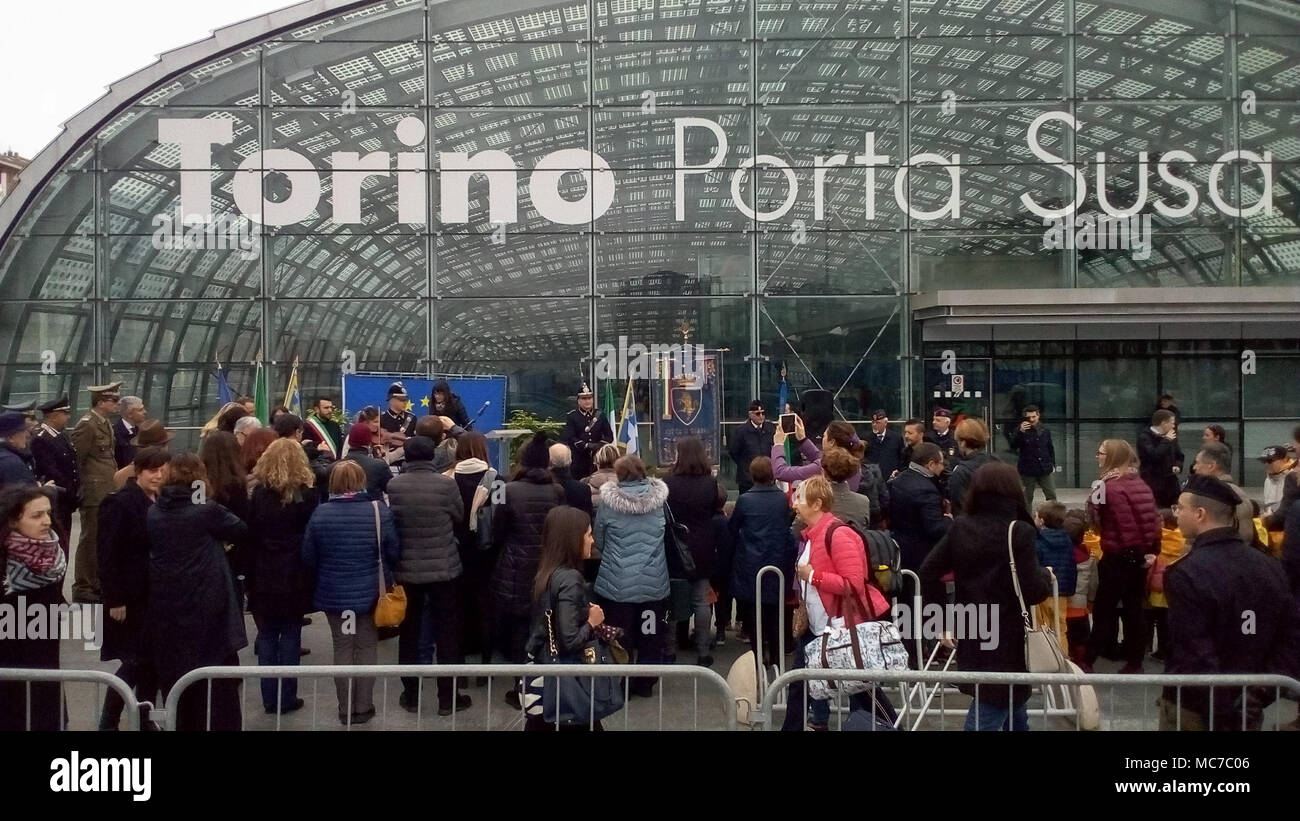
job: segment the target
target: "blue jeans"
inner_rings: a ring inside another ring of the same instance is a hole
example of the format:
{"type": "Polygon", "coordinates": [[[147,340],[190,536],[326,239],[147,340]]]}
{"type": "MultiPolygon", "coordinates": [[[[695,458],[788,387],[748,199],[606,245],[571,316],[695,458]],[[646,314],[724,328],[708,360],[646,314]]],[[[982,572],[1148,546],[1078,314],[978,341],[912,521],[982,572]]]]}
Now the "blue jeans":
{"type": "MultiPolygon", "coordinates": [[[[263,619],[255,619],[258,631],[255,643],[255,649],[259,665],[299,665],[302,632],[301,617],[282,621],[263,619]]],[[[278,704],[285,706],[292,704],[297,699],[297,678],[285,678],[281,689],[281,679],[262,678],[260,682],[263,705],[266,710],[275,710],[278,704]]]]}
{"type": "Polygon", "coordinates": [[[1000,706],[977,700],[973,702],[967,715],[964,728],[965,731],[992,731],[1007,730],[1024,732],[1029,730],[1026,702],[1022,701],[1009,706],[1000,706]]]}

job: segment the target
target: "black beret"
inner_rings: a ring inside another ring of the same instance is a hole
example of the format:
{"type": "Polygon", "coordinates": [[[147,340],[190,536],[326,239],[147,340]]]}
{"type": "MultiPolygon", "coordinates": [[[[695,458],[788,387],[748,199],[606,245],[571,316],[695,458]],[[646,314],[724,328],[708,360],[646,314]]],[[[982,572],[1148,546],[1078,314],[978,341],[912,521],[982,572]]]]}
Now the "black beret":
{"type": "Polygon", "coordinates": [[[1185,487],[1184,492],[1216,501],[1233,508],[1240,504],[1241,499],[1233,488],[1221,480],[1212,477],[1200,476],[1195,476],[1190,479],[1185,487]]]}

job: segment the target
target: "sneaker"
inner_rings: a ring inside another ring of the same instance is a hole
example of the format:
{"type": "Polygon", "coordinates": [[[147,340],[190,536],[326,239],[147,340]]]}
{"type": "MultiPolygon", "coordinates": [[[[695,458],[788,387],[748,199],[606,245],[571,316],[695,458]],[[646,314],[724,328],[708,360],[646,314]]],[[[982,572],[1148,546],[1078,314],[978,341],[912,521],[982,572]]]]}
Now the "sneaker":
{"type": "Polygon", "coordinates": [[[364,724],[371,720],[375,715],[375,708],[373,707],[364,712],[355,712],[350,715],[343,713],[339,714],[340,723],[346,726],[350,723],[354,725],[364,724]]]}
{"type": "Polygon", "coordinates": [[[726,643],[726,629],[723,627],[719,627],[716,631],[714,645],[716,647],[724,647],[726,643]]]}
{"type": "Polygon", "coordinates": [[[454,712],[459,712],[468,709],[472,703],[471,697],[466,694],[458,694],[454,701],[454,705],[450,703],[440,703],[438,710],[438,716],[449,716],[454,712]]]}
{"type": "Polygon", "coordinates": [[[418,697],[417,693],[410,693],[404,690],[399,697],[399,705],[408,712],[415,713],[419,712],[418,697]]]}
{"type": "Polygon", "coordinates": [[[522,708],[519,692],[514,689],[510,689],[505,693],[504,700],[509,706],[515,710],[521,710],[522,708]]]}

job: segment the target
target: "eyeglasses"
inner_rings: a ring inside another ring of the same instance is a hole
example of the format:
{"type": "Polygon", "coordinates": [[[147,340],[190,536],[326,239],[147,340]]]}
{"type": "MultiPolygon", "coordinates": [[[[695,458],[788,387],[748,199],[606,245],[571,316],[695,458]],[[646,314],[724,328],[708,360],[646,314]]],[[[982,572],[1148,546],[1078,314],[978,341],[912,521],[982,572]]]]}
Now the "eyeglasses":
{"type": "Polygon", "coordinates": [[[765,411],[763,410],[751,410],[750,413],[755,415],[759,415],[760,416],[765,415],[765,411]]]}

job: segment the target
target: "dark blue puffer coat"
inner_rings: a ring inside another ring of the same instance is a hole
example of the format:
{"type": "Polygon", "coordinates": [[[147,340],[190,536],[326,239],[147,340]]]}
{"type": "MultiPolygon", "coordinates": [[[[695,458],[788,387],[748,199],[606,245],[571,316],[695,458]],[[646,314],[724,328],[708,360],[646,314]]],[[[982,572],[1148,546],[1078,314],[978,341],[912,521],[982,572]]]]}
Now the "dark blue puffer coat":
{"type": "MultiPolygon", "coordinates": [[[[776,566],[784,572],[787,585],[792,584],[796,556],[796,541],[791,529],[792,517],[791,508],[784,492],[772,484],[759,485],[739,496],[729,523],[734,542],[732,596],[739,601],[753,602],[758,571],[768,565],[776,566]]],[[[779,590],[776,575],[770,573],[764,577],[762,596],[765,604],[784,604],[784,591],[779,590]]]]}
{"type": "MultiPolygon", "coordinates": [[[[364,493],[354,495],[336,496],[317,507],[307,525],[302,544],[303,562],[317,574],[313,606],[322,611],[368,613],[374,608],[379,594],[378,575],[378,547],[371,499],[364,493]]],[[[392,585],[394,569],[400,557],[400,546],[394,521],[386,504],[378,501],[385,582],[392,585]]]]}

